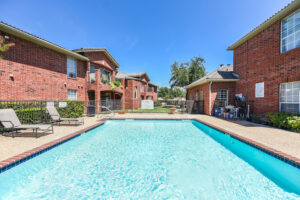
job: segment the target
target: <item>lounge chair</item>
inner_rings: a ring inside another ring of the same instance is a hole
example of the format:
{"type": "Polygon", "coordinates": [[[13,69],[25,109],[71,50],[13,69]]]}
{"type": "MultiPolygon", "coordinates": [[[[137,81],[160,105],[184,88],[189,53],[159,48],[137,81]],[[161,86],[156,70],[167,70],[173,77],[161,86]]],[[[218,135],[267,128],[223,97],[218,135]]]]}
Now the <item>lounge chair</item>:
{"type": "Polygon", "coordinates": [[[51,117],[52,120],[60,125],[61,122],[65,121],[69,122],[69,124],[70,126],[72,121],[74,125],[79,125],[84,124],[84,122],[83,118],[61,118],[60,115],[54,106],[47,106],[46,108],[48,112],[51,117]]]}
{"type": "Polygon", "coordinates": [[[14,110],[12,109],[0,109],[0,122],[5,130],[6,129],[13,131],[12,132],[12,137],[16,136],[14,135],[15,133],[17,134],[19,129],[20,130],[32,129],[36,136],[37,138],[38,134],[38,130],[41,130],[40,134],[41,133],[53,132],[53,125],[51,124],[21,124],[21,123],[14,110]]]}

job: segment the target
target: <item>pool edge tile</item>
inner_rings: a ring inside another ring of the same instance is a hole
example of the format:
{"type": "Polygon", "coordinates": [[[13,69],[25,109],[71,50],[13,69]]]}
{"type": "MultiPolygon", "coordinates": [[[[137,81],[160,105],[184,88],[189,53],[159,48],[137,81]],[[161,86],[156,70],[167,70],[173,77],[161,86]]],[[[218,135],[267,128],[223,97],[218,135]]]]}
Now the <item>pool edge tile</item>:
{"type": "Polygon", "coordinates": [[[13,167],[42,153],[56,146],[65,142],[82,134],[99,126],[103,125],[106,121],[97,121],[99,122],[90,126],[71,133],[60,138],[52,140],[52,141],[46,143],[39,146],[23,152],[21,153],[0,161],[0,174],[5,171],[13,167]]]}

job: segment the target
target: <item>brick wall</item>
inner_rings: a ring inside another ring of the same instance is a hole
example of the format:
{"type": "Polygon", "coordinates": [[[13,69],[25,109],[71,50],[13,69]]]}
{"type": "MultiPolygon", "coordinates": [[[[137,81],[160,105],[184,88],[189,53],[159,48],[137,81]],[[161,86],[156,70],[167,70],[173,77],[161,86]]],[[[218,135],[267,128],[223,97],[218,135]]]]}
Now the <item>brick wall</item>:
{"type": "Polygon", "coordinates": [[[199,100],[197,96],[197,89],[200,91],[198,92],[203,91],[204,108],[204,113],[208,115],[209,115],[209,83],[205,83],[207,84],[203,84],[192,88],[187,90],[188,92],[188,96],[189,94],[188,99],[191,100],[199,100]]]}
{"type": "Polygon", "coordinates": [[[72,89],[77,90],[78,100],[85,100],[85,86],[86,66],[86,62],[77,60],[77,79],[67,78],[67,66],[66,62],[67,56],[38,45],[5,33],[5,34],[10,36],[9,42],[14,42],[15,46],[11,47],[8,51],[1,54],[5,59],[0,60],[0,100],[67,100],[67,90],[72,89]]]}
{"type": "Polygon", "coordinates": [[[237,84],[236,89],[236,93],[241,93],[246,96],[251,106],[251,111],[255,114],[263,114],[269,112],[275,112],[279,111],[279,89],[280,83],[296,81],[300,81],[300,47],[283,53],[280,52],[280,41],[281,19],[268,28],[243,44],[238,47],[234,50],[234,72],[240,75],[240,80],[237,84]],[[259,82],[264,82],[264,98],[255,98],[255,84],[259,82]]]}
{"type": "Polygon", "coordinates": [[[140,91],[141,85],[140,81],[134,80],[126,80],[127,83],[125,88],[125,109],[136,109],[141,107],[141,93],[140,91]],[[134,98],[135,88],[136,86],[137,88],[137,98],[134,98]]]}
{"type": "MultiPolygon", "coordinates": [[[[235,88],[235,82],[212,82],[211,87],[211,114],[213,114],[213,110],[215,101],[217,96],[217,92],[219,89],[223,89],[228,90],[228,104],[231,105],[229,104],[233,105],[234,104],[235,88]]],[[[204,108],[204,113],[208,115],[210,114],[209,105],[209,83],[207,83],[188,89],[188,95],[189,95],[188,99],[191,100],[199,100],[199,98],[197,95],[197,90],[201,91],[203,92],[204,108]]]]}

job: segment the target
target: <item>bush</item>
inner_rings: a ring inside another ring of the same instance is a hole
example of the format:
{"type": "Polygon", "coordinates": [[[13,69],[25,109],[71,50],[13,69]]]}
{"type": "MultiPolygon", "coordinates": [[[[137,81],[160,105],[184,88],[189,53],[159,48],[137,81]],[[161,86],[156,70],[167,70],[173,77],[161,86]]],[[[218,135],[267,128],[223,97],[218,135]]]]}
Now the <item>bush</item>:
{"type": "MultiPolygon", "coordinates": [[[[22,124],[41,123],[47,123],[51,121],[51,119],[49,115],[46,111],[46,102],[44,101],[29,101],[25,102],[19,101],[15,101],[17,102],[0,102],[0,108],[2,109],[6,108],[10,108],[14,109],[22,124]]],[[[81,116],[84,112],[84,106],[85,106],[83,101],[64,101],[62,102],[67,102],[67,107],[63,108],[59,108],[58,106],[60,101],[56,101],[55,106],[61,116],[61,117],[68,118],[76,118],[81,116]]]]}
{"type": "Polygon", "coordinates": [[[84,108],[85,106],[83,101],[65,101],[63,102],[67,102],[67,107],[63,108],[59,108],[58,105],[59,102],[56,102],[55,104],[58,111],[61,116],[61,117],[68,118],[76,118],[82,116],[84,112],[84,108]]]}
{"type": "Polygon", "coordinates": [[[280,112],[276,113],[267,113],[266,116],[267,118],[270,122],[272,126],[279,128],[286,129],[300,133],[300,115],[296,114],[280,112]]]}
{"type": "Polygon", "coordinates": [[[162,103],[159,101],[154,101],[154,107],[161,107],[162,103]]]}

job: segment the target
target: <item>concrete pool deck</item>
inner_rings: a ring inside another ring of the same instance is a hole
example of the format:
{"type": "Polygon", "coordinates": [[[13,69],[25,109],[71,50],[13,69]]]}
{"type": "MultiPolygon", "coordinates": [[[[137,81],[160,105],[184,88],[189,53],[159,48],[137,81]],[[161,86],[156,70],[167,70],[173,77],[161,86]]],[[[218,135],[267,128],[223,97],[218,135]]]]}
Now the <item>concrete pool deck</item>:
{"type": "MultiPolygon", "coordinates": [[[[268,149],[275,153],[295,161],[296,163],[300,163],[300,134],[253,123],[245,121],[229,121],[205,115],[173,114],[175,115],[165,114],[151,114],[130,113],[121,115],[117,114],[112,118],[121,119],[136,118],[145,119],[195,119],[229,133],[235,135],[256,145],[261,146],[265,149],[268,149]]],[[[78,126],[54,126],[54,134],[50,134],[36,138],[32,137],[19,136],[14,138],[0,135],[0,165],[4,160],[9,161],[12,157],[16,157],[21,154],[21,155],[32,152],[36,151],[43,148],[41,146],[47,147],[54,143],[68,138],[72,135],[78,134],[86,130],[91,127],[101,123],[97,117],[85,117],[85,124],[78,126]]]]}

